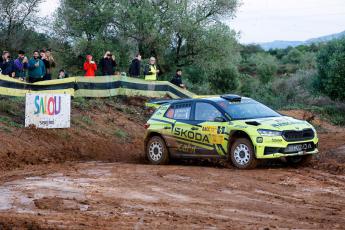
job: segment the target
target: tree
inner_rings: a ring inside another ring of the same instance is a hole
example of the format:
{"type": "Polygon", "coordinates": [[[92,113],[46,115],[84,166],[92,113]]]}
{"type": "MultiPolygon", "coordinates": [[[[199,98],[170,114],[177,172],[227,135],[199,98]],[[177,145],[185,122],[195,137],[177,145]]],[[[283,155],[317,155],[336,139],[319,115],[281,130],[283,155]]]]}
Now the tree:
{"type": "Polygon", "coordinates": [[[30,29],[35,28],[39,24],[39,20],[35,20],[37,15],[35,14],[38,12],[39,6],[44,0],[0,0],[0,16],[1,20],[0,25],[0,46],[12,51],[16,50],[18,46],[23,46],[26,42],[26,36],[22,35],[30,29]]]}
{"type": "Polygon", "coordinates": [[[239,75],[238,71],[236,67],[232,66],[227,68],[216,71],[215,72],[215,73],[209,76],[209,82],[211,90],[215,93],[221,94],[226,93],[230,93],[236,90],[239,86],[239,75]]]}
{"type": "Polygon", "coordinates": [[[303,54],[303,53],[296,48],[294,48],[292,49],[288,52],[286,56],[283,57],[283,62],[286,64],[300,64],[303,54]]]}
{"type": "Polygon", "coordinates": [[[278,68],[278,64],[277,59],[273,56],[269,54],[265,53],[257,53],[259,54],[255,54],[250,57],[249,62],[256,66],[256,71],[259,78],[262,83],[267,83],[272,80],[272,79],[277,72],[278,68]]]}
{"type": "Polygon", "coordinates": [[[319,74],[317,82],[320,88],[321,92],[322,92],[335,99],[345,99],[345,39],[340,39],[342,40],[333,41],[322,47],[317,57],[317,65],[319,74]]]}
{"type": "Polygon", "coordinates": [[[237,34],[220,20],[225,17],[233,17],[238,4],[238,0],[199,0],[195,1],[189,0],[119,0],[115,1],[109,0],[88,1],[76,0],[62,0],[55,22],[56,38],[62,38],[60,42],[66,42],[78,48],[74,51],[80,55],[84,55],[88,52],[95,54],[98,59],[103,52],[111,47],[121,53],[124,60],[123,69],[128,62],[129,57],[139,51],[146,58],[153,56],[158,57],[158,62],[163,73],[172,73],[176,67],[183,68],[194,66],[210,73],[222,68],[228,68],[230,64],[236,64],[239,59],[239,48],[236,40],[237,34]],[[84,20],[89,18],[93,20],[84,20]]]}

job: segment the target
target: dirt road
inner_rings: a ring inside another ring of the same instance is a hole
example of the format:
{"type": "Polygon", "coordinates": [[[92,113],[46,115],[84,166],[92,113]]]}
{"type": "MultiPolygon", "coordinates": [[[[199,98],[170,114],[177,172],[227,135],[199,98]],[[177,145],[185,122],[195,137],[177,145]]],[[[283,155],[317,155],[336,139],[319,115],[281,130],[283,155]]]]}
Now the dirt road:
{"type": "Polygon", "coordinates": [[[19,226],[60,229],[152,229],[156,228],[171,229],[217,229],[270,228],[341,229],[345,224],[345,175],[332,175],[324,171],[307,168],[300,169],[284,168],[265,168],[249,171],[243,171],[234,169],[210,167],[198,167],[190,165],[155,166],[136,164],[106,163],[89,162],[62,166],[54,173],[54,166],[44,175],[40,169],[30,171],[16,179],[8,181],[0,186],[0,226],[19,226]]]}

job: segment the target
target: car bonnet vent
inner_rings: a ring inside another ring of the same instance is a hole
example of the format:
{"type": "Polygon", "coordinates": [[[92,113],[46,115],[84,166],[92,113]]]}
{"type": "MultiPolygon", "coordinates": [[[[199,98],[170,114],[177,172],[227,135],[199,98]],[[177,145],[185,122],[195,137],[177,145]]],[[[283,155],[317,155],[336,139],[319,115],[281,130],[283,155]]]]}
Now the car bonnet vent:
{"type": "Polygon", "coordinates": [[[241,96],[230,94],[226,95],[223,95],[220,97],[231,102],[241,102],[242,98],[241,96]]]}
{"type": "Polygon", "coordinates": [[[255,121],[249,121],[244,123],[246,123],[246,124],[254,126],[257,126],[261,125],[259,122],[255,121]]]}

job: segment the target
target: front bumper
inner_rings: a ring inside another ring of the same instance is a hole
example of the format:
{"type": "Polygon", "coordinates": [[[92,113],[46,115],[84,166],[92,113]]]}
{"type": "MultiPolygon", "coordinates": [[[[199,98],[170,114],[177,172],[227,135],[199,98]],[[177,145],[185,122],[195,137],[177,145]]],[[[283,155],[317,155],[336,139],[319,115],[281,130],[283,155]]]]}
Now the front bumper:
{"type": "Polygon", "coordinates": [[[286,157],[293,156],[299,156],[303,155],[316,154],[319,152],[318,149],[318,138],[316,137],[310,140],[301,141],[293,142],[289,142],[285,141],[282,137],[262,137],[263,140],[262,143],[257,143],[256,140],[253,140],[254,145],[256,153],[256,157],[259,159],[270,159],[286,157]],[[299,145],[301,144],[312,144],[312,148],[310,148],[302,150],[291,151],[287,151],[289,146],[294,145],[299,145]]]}

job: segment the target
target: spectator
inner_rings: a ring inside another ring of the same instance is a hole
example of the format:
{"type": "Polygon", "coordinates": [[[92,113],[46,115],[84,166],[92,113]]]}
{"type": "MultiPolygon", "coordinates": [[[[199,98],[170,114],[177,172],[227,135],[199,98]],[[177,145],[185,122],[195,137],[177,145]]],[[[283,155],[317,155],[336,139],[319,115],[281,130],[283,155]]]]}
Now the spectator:
{"type": "Polygon", "coordinates": [[[45,57],[46,63],[45,61],[46,73],[44,79],[45,80],[52,80],[52,69],[55,68],[55,61],[51,53],[51,50],[47,50],[45,53],[45,57]]]}
{"type": "Polygon", "coordinates": [[[175,76],[174,76],[170,82],[175,85],[181,88],[186,89],[186,86],[183,84],[182,79],[182,71],[181,69],[177,69],[176,72],[175,76]]]}
{"type": "Polygon", "coordinates": [[[40,56],[39,58],[41,59],[45,66],[45,71],[46,71],[44,75],[44,78],[41,80],[46,80],[47,70],[49,67],[50,69],[50,65],[48,60],[47,59],[46,54],[46,50],[44,49],[42,50],[40,50],[40,56]]]}
{"type": "Polygon", "coordinates": [[[97,69],[97,65],[93,60],[93,59],[92,55],[87,55],[86,58],[86,60],[84,64],[85,76],[86,77],[95,77],[95,72],[97,69]]]}
{"type": "Polygon", "coordinates": [[[134,59],[133,59],[129,69],[129,75],[132,77],[138,77],[140,76],[141,64],[141,60],[142,58],[140,54],[137,54],[134,59]]]}
{"type": "Polygon", "coordinates": [[[159,74],[159,70],[157,68],[156,63],[156,59],[155,57],[151,57],[149,61],[149,63],[145,68],[144,74],[145,76],[145,80],[152,81],[156,81],[157,79],[157,74],[159,74]]]}
{"type": "Polygon", "coordinates": [[[14,61],[15,73],[15,77],[19,79],[20,80],[24,81],[26,77],[26,71],[28,68],[28,60],[26,56],[25,57],[25,52],[21,50],[21,51],[18,52],[18,58],[14,61]]]}
{"type": "Polygon", "coordinates": [[[10,53],[8,51],[4,51],[2,57],[2,62],[0,64],[1,73],[4,75],[7,75],[11,77],[15,77],[15,73],[14,62],[11,58],[10,53]]]}
{"type": "Polygon", "coordinates": [[[59,72],[58,79],[62,79],[67,78],[69,77],[68,73],[63,69],[59,70],[59,72]]]}
{"type": "Polygon", "coordinates": [[[29,83],[34,83],[40,81],[42,81],[46,73],[45,65],[43,61],[39,58],[40,56],[39,52],[38,51],[34,51],[33,56],[29,61],[28,65],[28,69],[29,83]]]}
{"type": "Polygon", "coordinates": [[[102,74],[104,76],[110,76],[114,75],[115,71],[115,66],[116,68],[117,64],[115,60],[115,56],[109,51],[107,51],[104,56],[100,61],[99,64],[101,68],[102,74]]]}

